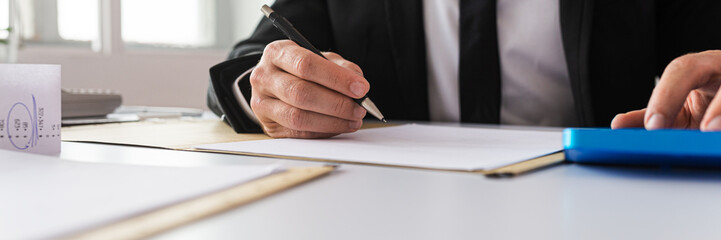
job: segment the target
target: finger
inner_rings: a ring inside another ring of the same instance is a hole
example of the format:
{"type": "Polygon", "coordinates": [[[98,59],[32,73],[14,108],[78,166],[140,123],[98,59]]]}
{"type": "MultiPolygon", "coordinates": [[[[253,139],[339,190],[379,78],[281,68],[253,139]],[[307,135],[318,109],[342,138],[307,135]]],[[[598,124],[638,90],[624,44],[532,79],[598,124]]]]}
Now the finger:
{"type": "Polygon", "coordinates": [[[258,118],[262,122],[274,122],[279,124],[286,128],[297,131],[303,131],[323,133],[347,133],[357,131],[362,124],[362,120],[356,121],[346,120],[300,109],[289,105],[277,99],[265,97],[252,98],[251,104],[256,115],[263,116],[258,118]]]}
{"type": "Polygon", "coordinates": [[[260,105],[263,101],[260,99],[268,98],[260,95],[254,90],[253,92],[253,96],[251,99],[251,107],[259,120],[261,124],[263,131],[269,136],[275,138],[328,138],[339,134],[320,133],[304,131],[298,131],[289,129],[273,121],[266,116],[262,108],[264,106],[260,105]]]}
{"type": "Polygon", "coordinates": [[[705,53],[691,54],[677,58],[668,65],[663,74],[659,83],[654,90],[648,105],[644,120],[646,128],[650,130],[655,129],[666,128],[673,125],[675,119],[682,107],[691,90],[701,87],[709,83],[711,76],[718,73],[718,66],[721,66],[721,60],[709,56],[709,52],[703,52],[705,53]]]}
{"type": "Polygon", "coordinates": [[[710,96],[704,91],[700,91],[699,89],[695,89],[690,92],[682,108],[678,114],[671,128],[678,129],[699,129],[704,115],[715,93],[711,93],[710,96]]]}
{"type": "Polygon", "coordinates": [[[336,133],[322,133],[303,131],[299,131],[288,129],[286,128],[284,134],[283,132],[283,136],[286,138],[297,138],[310,139],[314,139],[329,138],[340,134],[336,133]]]}
{"type": "Polygon", "coordinates": [[[616,115],[611,124],[611,129],[632,128],[644,128],[644,116],[647,109],[642,109],[628,112],[616,115]]]}
{"type": "Polygon", "coordinates": [[[322,54],[329,60],[334,63],[340,66],[353,71],[357,73],[361,76],[363,76],[363,73],[361,68],[356,64],[343,58],[343,57],[336,53],[330,52],[323,52],[322,54]]]}
{"type": "Polygon", "coordinates": [[[263,57],[267,57],[271,63],[283,70],[302,79],[314,82],[333,90],[354,98],[362,98],[368,91],[370,86],[366,79],[356,73],[356,72],[340,66],[306,49],[299,46],[293,42],[288,40],[276,41],[266,46],[263,57]]]}
{"type": "Polygon", "coordinates": [[[315,83],[303,80],[287,73],[278,71],[273,74],[273,83],[268,85],[260,91],[268,90],[277,98],[290,105],[301,109],[348,120],[359,121],[366,115],[366,110],[356,103],[350,98],[337,92],[328,89],[315,83]]]}
{"type": "MultiPolygon", "coordinates": [[[[721,88],[720,88],[711,102],[708,107],[701,123],[701,131],[721,131],[721,88]]],[[[721,81],[721,78],[716,80],[721,81]]]]}
{"type": "Polygon", "coordinates": [[[267,95],[275,98],[271,90],[274,83],[273,78],[273,71],[279,71],[275,66],[263,62],[263,58],[257,66],[251,70],[249,81],[251,86],[251,90],[253,95],[267,95]]]}
{"type": "Polygon", "coordinates": [[[311,139],[326,138],[333,137],[339,134],[333,133],[321,133],[305,131],[298,131],[289,129],[275,122],[270,123],[263,126],[263,131],[269,136],[275,138],[296,138],[311,139]]]}

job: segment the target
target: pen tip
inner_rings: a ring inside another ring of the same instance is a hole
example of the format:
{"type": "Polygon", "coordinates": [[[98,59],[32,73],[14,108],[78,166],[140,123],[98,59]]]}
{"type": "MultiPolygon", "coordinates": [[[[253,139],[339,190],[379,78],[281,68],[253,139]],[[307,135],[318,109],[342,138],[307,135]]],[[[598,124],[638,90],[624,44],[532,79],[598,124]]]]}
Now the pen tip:
{"type": "Polygon", "coordinates": [[[381,120],[385,123],[387,123],[386,119],[384,118],[382,119],[381,120]]]}

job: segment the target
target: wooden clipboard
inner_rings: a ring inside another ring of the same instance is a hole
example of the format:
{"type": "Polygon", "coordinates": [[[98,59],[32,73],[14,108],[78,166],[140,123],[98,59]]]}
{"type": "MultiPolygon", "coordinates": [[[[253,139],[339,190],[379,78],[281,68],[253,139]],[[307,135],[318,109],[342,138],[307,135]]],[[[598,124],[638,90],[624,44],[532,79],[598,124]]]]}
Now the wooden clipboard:
{"type": "MultiPolygon", "coordinates": [[[[213,119],[190,119],[186,120],[171,120],[94,125],[78,126],[62,128],[62,141],[102,143],[149,147],[177,150],[245,155],[300,160],[320,161],[338,163],[345,163],[345,162],[271,155],[239,153],[235,152],[213,151],[193,149],[193,146],[208,144],[269,139],[271,138],[264,134],[237,134],[226,124],[221,121],[213,119]]],[[[559,152],[494,169],[481,170],[473,172],[492,177],[508,177],[518,175],[560,163],[565,160],[563,152],[559,152]]],[[[364,124],[363,129],[390,126],[394,125],[373,122],[364,124]]],[[[412,168],[403,166],[371,164],[364,165],[374,165],[412,168]]],[[[365,164],[356,162],[352,164],[365,164]]]]}
{"type": "Polygon", "coordinates": [[[313,167],[293,168],[223,190],[183,202],[168,206],[114,223],[64,238],[70,240],[119,239],[144,239],[207,217],[230,210],[292,187],[309,181],[327,174],[334,170],[334,166],[324,166],[320,167],[313,167]]]}

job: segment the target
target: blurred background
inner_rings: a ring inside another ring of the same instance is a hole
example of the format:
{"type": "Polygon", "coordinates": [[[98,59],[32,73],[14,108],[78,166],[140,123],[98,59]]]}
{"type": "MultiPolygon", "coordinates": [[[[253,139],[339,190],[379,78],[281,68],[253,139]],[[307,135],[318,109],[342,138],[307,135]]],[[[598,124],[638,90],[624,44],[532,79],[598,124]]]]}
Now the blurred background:
{"type": "Polygon", "coordinates": [[[249,36],[261,18],[260,5],[274,2],[267,0],[0,0],[0,62],[54,64],[62,64],[62,88],[110,89],[121,92],[124,105],[141,105],[200,108],[205,109],[205,95],[208,82],[208,68],[224,60],[233,44],[249,36]]]}

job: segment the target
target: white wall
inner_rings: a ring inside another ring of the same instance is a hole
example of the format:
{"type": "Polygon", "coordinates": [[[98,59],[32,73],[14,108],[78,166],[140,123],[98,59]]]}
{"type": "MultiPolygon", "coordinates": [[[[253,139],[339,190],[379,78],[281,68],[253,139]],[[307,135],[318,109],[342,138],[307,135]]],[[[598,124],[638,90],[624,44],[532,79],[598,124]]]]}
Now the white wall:
{"type": "Polygon", "coordinates": [[[129,52],[108,56],[82,49],[34,46],[21,49],[18,58],[19,63],[61,64],[62,68],[62,88],[96,88],[116,90],[122,92],[124,104],[129,105],[142,105],[205,108],[205,96],[209,76],[208,71],[210,67],[222,61],[225,57],[226,52],[221,50],[197,52],[190,50],[179,50],[171,52],[155,51],[149,52],[145,51],[129,52]]]}

